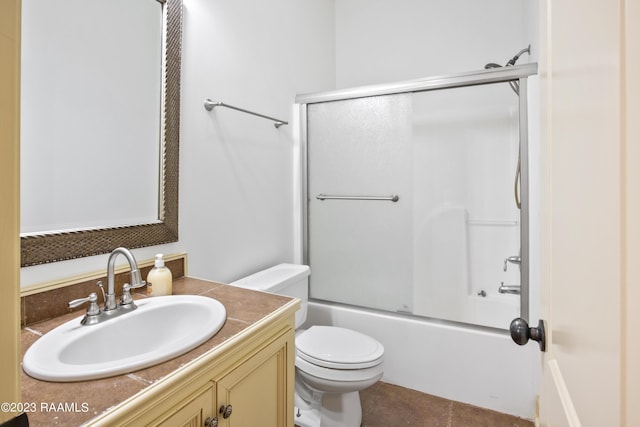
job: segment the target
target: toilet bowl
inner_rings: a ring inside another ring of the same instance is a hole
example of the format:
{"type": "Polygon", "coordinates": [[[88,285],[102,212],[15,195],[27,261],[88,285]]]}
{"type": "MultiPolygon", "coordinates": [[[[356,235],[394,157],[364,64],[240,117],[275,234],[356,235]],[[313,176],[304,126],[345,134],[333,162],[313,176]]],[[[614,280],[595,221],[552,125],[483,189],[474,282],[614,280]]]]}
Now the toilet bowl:
{"type": "Polygon", "coordinates": [[[371,386],[383,376],[382,364],[384,355],[384,349],[381,343],[366,335],[350,329],[330,326],[315,325],[305,330],[299,329],[306,319],[308,300],[308,287],[309,267],[304,265],[280,264],[234,282],[231,285],[284,295],[298,297],[301,301],[301,308],[296,314],[295,406],[294,423],[301,427],[360,427],[362,416],[359,391],[371,386]]]}
{"type": "Polygon", "coordinates": [[[382,377],[382,361],[384,350],[381,344],[369,337],[356,331],[338,327],[326,326],[313,326],[309,329],[296,334],[296,366],[308,385],[317,390],[336,393],[360,390],[370,386],[382,377]]]}

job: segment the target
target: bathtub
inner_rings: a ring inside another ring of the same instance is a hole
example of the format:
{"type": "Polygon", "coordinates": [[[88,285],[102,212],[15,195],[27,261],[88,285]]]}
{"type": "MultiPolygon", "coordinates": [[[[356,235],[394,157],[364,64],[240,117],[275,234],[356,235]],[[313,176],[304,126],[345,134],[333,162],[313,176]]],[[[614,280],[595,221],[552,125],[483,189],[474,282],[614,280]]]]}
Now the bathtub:
{"type": "Polygon", "coordinates": [[[541,355],[535,342],[522,346],[515,345],[506,331],[496,331],[473,327],[468,327],[405,316],[384,313],[323,302],[310,302],[307,324],[331,325],[349,328],[365,333],[380,341],[385,347],[384,375],[382,381],[449,399],[529,419],[534,419],[541,355]]]}

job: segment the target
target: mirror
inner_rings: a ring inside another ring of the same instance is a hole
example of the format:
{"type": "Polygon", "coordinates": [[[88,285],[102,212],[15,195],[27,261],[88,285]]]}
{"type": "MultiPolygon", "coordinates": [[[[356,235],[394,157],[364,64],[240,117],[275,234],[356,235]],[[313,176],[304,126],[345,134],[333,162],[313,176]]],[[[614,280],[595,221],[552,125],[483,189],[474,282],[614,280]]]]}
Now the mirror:
{"type": "MultiPolygon", "coordinates": [[[[86,0],[67,0],[75,15],[83,18],[61,25],[59,19],[71,14],[53,10],[41,13],[40,7],[60,7],[61,2],[32,1],[31,7],[36,7],[44,25],[52,21],[56,30],[43,33],[56,34],[55,44],[69,43],[64,51],[47,48],[32,52],[25,49],[39,46],[37,40],[23,34],[22,135],[21,149],[29,163],[21,178],[22,198],[33,202],[21,217],[21,267],[106,253],[119,246],[135,248],[178,241],[178,179],[182,0],[168,0],[161,4],[154,0],[138,0],[138,6],[127,0],[119,7],[110,4],[108,14],[103,3],[98,9],[99,20],[90,21],[86,0]],[[37,78],[33,66],[29,68],[30,55],[41,61],[48,55],[53,66],[44,68],[37,78]],[[75,86],[63,82],[62,75],[69,76],[75,86]],[[25,174],[33,172],[45,180],[38,180],[25,174]],[[65,184],[60,181],[65,174],[72,178],[65,184]],[[39,157],[45,161],[39,163],[29,160],[39,157]],[[114,159],[104,161],[107,153],[114,159]],[[128,21],[132,30],[124,29],[128,21]],[[78,215],[83,209],[89,215],[78,215]],[[109,17],[112,8],[116,16],[109,17]],[[111,200],[105,195],[111,191],[111,200]],[[98,196],[93,202],[89,197],[98,196]]],[[[23,21],[31,16],[26,9],[23,21]]],[[[36,25],[27,21],[22,26],[36,25]]]]}

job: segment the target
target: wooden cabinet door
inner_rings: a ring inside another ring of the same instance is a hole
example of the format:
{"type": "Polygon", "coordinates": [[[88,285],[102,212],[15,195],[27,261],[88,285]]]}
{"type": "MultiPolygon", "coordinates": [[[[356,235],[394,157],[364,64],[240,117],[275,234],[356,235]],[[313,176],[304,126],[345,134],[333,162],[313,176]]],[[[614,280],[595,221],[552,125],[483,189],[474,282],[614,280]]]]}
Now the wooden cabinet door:
{"type": "Polygon", "coordinates": [[[169,411],[155,421],[150,425],[161,427],[203,427],[207,418],[212,419],[215,415],[214,413],[215,395],[213,383],[208,388],[200,393],[169,411]]]}
{"type": "Polygon", "coordinates": [[[250,358],[223,377],[217,383],[219,427],[245,427],[249,426],[272,427],[293,426],[293,409],[287,396],[288,392],[293,394],[293,389],[289,390],[288,379],[290,372],[287,368],[287,360],[289,356],[286,337],[281,337],[250,358]],[[228,417],[224,417],[226,409],[228,417]]]}

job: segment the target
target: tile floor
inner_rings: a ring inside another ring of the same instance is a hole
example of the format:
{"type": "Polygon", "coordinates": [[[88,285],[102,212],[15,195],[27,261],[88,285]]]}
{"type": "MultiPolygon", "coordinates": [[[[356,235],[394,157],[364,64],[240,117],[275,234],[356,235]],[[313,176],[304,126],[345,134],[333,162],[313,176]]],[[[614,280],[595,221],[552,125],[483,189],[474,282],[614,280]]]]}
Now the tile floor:
{"type": "Polygon", "coordinates": [[[508,415],[426,394],[382,382],[379,382],[370,388],[360,392],[363,412],[363,420],[362,427],[398,427],[402,426],[417,427],[533,427],[533,422],[508,415]]]}

